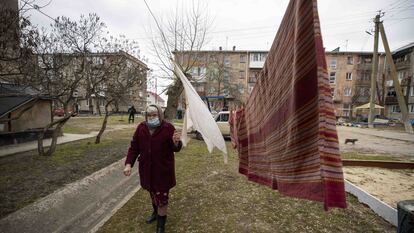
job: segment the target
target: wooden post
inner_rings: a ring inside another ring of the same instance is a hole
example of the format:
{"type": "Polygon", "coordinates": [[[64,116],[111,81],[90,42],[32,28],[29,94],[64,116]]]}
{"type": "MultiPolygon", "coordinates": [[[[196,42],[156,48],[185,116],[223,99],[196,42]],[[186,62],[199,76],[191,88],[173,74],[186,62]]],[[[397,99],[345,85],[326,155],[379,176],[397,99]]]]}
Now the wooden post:
{"type": "Polygon", "coordinates": [[[404,123],[406,132],[412,134],[414,133],[408,116],[408,110],[406,102],[398,79],[397,78],[397,74],[396,69],[389,46],[385,32],[382,22],[379,22],[379,27],[384,47],[386,53],[386,57],[391,69],[391,75],[394,85],[397,96],[398,103],[401,111],[402,117],[402,122],[404,123]]]}
{"type": "Polygon", "coordinates": [[[377,14],[375,18],[375,25],[374,46],[373,60],[372,67],[371,82],[370,99],[370,108],[368,120],[368,124],[369,128],[374,128],[373,122],[375,117],[375,109],[376,97],[375,99],[376,93],[376,85],[378,73],[378,26],[380,22],[380,14],[377,14]]]}

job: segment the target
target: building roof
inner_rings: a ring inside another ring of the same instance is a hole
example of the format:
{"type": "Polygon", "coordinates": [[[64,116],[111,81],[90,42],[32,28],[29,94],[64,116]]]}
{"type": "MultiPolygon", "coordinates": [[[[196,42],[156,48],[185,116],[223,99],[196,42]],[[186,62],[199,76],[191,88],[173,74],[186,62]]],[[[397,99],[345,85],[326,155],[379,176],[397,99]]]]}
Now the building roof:
{"type": "Polygon", "coordinates": [[[5,96],[0,96],[0,118],[1,118],[8,114],[8,113],[13,111],[17,109],[21,106],[34,100],[35,100],[35,98],[30,96],[9,96],[11,97],[5,96]]]}
{"type": "Polygon", "coordinates": [[[7,114],[17,109],[21,106],[32,101],[40,99],[51,99],[43,96],[40,96],[38,92],[32,88],[25,86],[18,85],[6,83],[0,83],[0,118],[4,117],[7,114]]]}
{"type": "Polygon", "coordinates": [[[412,42],[408,44],[397,49],[392,52],[394,54],[395,54],[404,50],[409,49],[414,47],[414,42],[412,42]]]}
{"type": "MultiPolygon", "coordinates": [[[[136,57],[124,51],[120,50],[117,52],[91,52],[86,54],[87,57],[98,57],[113,56],[117,56],[122,55],[133,61],[137,63],[141,66],[146,70],[149,70],[148,66],[146,64],[136,57]]],[[[78,53],[59,53],[60,55],[76,57],[80,56],[80,54],[78,53]]],[[[53,55],[55,54],[51,54],[45,53],[47,54],[37,54],[40,55],[53,55]]]]}
{"type": "Polygon", "coordinates": [[[147,93],[150,94],[156,98],[157,102],[165,102],[159,95],[153,92],[148,91],[147,93]]]}

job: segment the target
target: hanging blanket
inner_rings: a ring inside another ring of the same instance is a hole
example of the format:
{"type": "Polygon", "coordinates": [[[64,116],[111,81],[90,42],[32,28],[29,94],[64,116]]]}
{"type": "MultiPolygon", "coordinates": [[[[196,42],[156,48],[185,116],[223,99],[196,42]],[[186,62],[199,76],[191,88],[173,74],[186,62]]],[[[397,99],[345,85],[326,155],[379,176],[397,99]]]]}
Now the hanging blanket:
{"type": "Polygon", "coordinates": [[[346,201],[342,168],[342,162],[340,158],[331,93],[327,75],[326,64],[320,29],[316,0],[291,0],[285,14],[263,68],[260,73],[258,80],[244,109],[240,109],[232,112],[230,123],[234,147],[238,150],[240,160],[239,172],[247,176],[249,180],[278,189],[280,193],[289,196],[324,202],[325,209],[332,207],[346,208],[346,201]]]}

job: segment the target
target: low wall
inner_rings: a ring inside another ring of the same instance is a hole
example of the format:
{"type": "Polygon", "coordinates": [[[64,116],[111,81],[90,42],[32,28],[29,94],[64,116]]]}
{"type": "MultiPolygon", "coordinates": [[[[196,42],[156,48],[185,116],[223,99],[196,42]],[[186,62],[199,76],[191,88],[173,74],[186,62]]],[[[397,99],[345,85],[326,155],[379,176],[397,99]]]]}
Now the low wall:
{"type": "MultiPolygon", "coordinates": [[[[4,133],[0,133],[0,146],[2,146],[21,143],[38,140],[38,137],[40,133],[43,129],[32,129],[30,130],[22,131],[18,132],[14,132],[8,133],[10,132],[4,133]]],[[[53,129],[49,129],[46,133],[44,138],[51,138],[54,130],[53,129]]],[[[62,133],[58,134],[62,136],[62,133]]]]}

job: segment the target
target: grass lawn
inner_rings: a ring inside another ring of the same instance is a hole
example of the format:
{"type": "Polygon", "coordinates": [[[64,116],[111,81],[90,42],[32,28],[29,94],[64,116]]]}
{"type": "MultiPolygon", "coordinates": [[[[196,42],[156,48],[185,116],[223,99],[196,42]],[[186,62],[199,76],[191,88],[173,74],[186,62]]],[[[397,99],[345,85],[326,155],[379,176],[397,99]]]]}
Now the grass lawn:
{"type": "Polygon", "coordinates": [[[133,128],[104,133],[101,144],[94,144],[95,138],[87,139],[64,144],[58,145],[54,154],[49,157],[39,157],[36,150],[17,154],[0,158],[0,218],[23,207],[32,203],[42,197],[46,196],[64,185],[76,181],[117,161],[125,157],[131,139],[133,134],[133,128]]]}
{"type": "MultiPolygon", "coordinates": [[[[325,212],[321,203],[281,196],[278,192],[266,187],[249,181],[243,176],[238,173],[238,159],[231,149],[229,153],[229,163],[224,165],[222,155],[217,151],[211,155],[207,152],[205,143],[195,140],[191,140],[187,148],[176,154],[176,166],[177,186],[170,191],[170,202],[166,228],[166,232],[261,232],[381,232],[396,232],[395,228],[376,215],[367,207],[357,202],[355,197],[348,195],[348,209],[335,209],[325,212]]],[[[99,230],[100,233],[111,232],[154,232],[156,223],[149,225],[145,223],[145,218],[151,213],[152,209],[148,193],[141,189],[99,230]]]]}
{"type": "MultiPolygon", "coordinates": [[[[89,117],[85,117],[79,116],[81,117],[71,117],[68,122],[64,125],[63,130],[64,133],[87,134],[93,131],[99,131],[103,122],[104,116],[89,117]]],[[[128,115],[113,115],[108,118],[107,130],[114,126],[124,125],[128,125],[128,115]]],[[[135,116],[135,125],[143,120],[143,116],[135,116]]]]}

